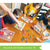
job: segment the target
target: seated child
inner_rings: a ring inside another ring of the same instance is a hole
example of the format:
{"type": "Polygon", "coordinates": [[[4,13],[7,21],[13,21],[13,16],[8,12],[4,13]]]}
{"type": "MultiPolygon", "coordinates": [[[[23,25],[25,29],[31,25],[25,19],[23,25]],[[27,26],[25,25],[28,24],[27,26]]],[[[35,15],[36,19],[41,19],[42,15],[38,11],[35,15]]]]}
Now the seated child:
{"type": "MultiPolygon", "coordinates": [[[[38,12],[40,7],[40,3],[32,3],[30,4],[26,6],[25,5],[24,12],[24,18],[27,14],[28,15],[32,17],[38,12]]],[[[34,19],[36,18],[35,16],[34,19]]]]}
{"type": "MultiPolygon", "coordinates": [[[[15,21],[18,25],[19,27],[23,27],[22,26],[12,13],[10,11],[4,3],[0,3],[0,7],[12,18],[11,21],[13,19],[14,20],[13,23],[15,21]]],[[[7,20],[7,19],[8,18],[4,19],[7,20]]],[[[11,22],[10,21],[10,23],[11,23],[11,22]]]]}
{"type": "MultiPolygon", "coordinates": [[[[9,23],[9,24],[12,24],[16,22],[8,14],[4,15],[3,20],[4,20],[4,23],[9,23]]],[[[14,9],[13,13],[16,19],[18,19],[21,14],[21,10],[18,9],[14,9]],[[18,14],[18,13],[20,13],[18,14]],[[19,12],[20,11],[20,12],[19,12]]]]}
{"type": "Polygon", "coordinates": [[[40,19],[41,25],[42,27],[44,23],[47,27],[48,28],[50,29],[50,19],[48,19],[48,16],[50,16],[50,11],[49,9],[45,15],[44,13],[40,19]]]}

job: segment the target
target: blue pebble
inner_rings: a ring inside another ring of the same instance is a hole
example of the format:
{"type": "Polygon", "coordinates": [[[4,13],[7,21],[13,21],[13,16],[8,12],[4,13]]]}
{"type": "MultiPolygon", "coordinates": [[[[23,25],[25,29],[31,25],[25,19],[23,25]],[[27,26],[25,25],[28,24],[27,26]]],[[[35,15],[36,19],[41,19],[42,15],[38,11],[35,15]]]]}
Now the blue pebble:
{"type": "Polygon", "coordinates": [[[32,36],[35,37],[35,35],[32,36]]]}
{"type": "Polygon", "coordinates": [[[23,41],[25,39],[20,39],[23,41]]]}
{"type": "Polygon", "coordinates": [[[23,41],[25,38],[24,36],[21,40],[23,41]]]}
{"type": "Polygon", "coordinates": [[[25,39],[25,37],[22,38],[25,39]]]}

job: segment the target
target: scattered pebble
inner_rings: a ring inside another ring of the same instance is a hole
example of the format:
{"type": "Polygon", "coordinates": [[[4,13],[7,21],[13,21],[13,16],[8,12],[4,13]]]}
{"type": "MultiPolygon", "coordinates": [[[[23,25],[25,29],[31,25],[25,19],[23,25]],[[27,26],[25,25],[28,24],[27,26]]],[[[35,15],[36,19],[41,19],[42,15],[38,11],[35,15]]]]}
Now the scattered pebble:
{"type": "Polygon", "coordinates": [[[25,38],[26,37],[22,37],[21,41],[22,39],[22,42],[25,38]]]}
{"type": "Polygon", "coordinates": [[[28,37],[25,38],[28,39],[28,37]]]}
{"type": "Polygon", "coordinates": [[[30,32],[30,30],[27,31],[30,32]]]}
{"type": "Polygon", "coordinates": [[[35,37],[35,35],[32,36],[35,37]]]}
{"type": "Polygon", "coordinates": [[[24,29],[23,32],[24,34],[24,29]]]}

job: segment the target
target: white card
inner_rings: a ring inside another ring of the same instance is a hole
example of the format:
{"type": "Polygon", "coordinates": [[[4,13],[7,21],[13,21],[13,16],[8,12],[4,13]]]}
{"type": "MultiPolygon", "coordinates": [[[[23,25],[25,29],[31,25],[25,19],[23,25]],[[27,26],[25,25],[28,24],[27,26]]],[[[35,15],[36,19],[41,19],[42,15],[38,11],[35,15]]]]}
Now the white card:
{"type": "Polygon", "coordinates": [[[29,11],[29,14],[33,14],[34,13],[33,9],[30,13],[29,11]]]}

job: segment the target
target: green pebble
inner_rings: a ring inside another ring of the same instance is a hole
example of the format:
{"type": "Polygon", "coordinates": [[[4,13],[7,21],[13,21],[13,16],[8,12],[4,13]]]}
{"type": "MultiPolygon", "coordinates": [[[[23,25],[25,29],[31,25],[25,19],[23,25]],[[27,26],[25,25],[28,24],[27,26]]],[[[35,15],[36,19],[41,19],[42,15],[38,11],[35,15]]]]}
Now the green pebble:
{"type": "Polygon", "coordinates": [[[27,31],[30,32],[30,30],[27,31]]]}
{"type": "Polygon", "coordinates": [[[35,35],[32,36],[35,37],[35,35]]]}
{"type": "Polygon", "coordinates": [[[29,37],[32,38],[32,36],[29,37]]]}

